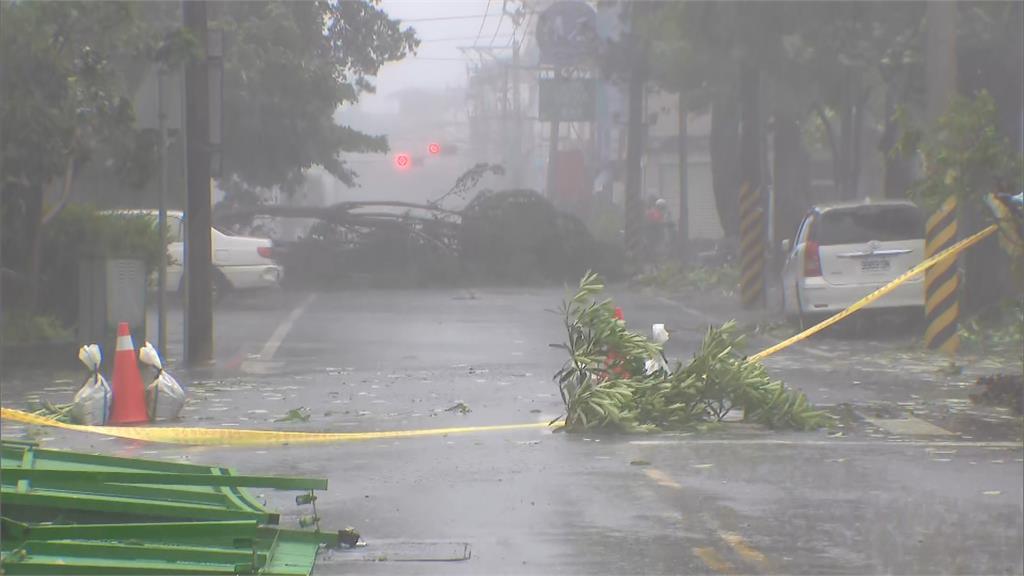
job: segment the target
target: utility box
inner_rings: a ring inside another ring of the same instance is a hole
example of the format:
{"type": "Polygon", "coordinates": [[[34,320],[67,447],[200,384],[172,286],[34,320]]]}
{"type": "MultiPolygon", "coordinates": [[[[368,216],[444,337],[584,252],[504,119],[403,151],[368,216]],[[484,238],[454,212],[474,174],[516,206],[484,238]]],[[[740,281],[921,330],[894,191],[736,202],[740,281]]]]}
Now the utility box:
{"type": "Polygon", "coordinates": [[[79,306],[78,339],[81,344],[99,343],[102,349],[104,365],[109,367],[114,357],[117,327],[120,322],[128,322],[136,349],[140,348],[146,337],[146,310],[147,276],[144,262],[140,260],[117,260],[98,259],[79,261],[79,306]]]}

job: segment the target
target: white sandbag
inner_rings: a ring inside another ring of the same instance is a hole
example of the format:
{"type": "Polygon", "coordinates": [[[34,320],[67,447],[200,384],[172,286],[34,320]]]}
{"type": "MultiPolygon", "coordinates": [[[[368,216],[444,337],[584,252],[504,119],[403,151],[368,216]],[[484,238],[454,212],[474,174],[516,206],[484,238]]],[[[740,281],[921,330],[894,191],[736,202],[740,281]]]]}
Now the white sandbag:
{"type": "Polygon", "coordinates": [[[171,375],[163,370],[162,363],[156,350],[150,343],[146,342],[139,352],[139,358],[141,362],[156,369],[156,375],[153,381],[146,387],[147,410],[150,420],[155,421],[159,419],[174,419],[178,417],[185,404],[186,395],[183,389],[171,375]]]}
{"type": "Polygon", "coordinates": [[[74,397],[70,413],[75,422],[87,425],[104,425],[109,417],[111,398],[111,389],[104,377],[99,372],[102,359],[101,353],[98,345],[93,344],[82,347],[79,352],[79,357],[89,370],[90,374],[74,397]]]}
{"type": "MultiPolygon", "coordinates": [[[[669,371],[669,367],[662,354],[657,357],[648,359],[645,363],[645,372],[648,376],[660,370],[669,371]]],[[[669,334],[664,324],[652,324],[652,338],[655,343],[662,345],[666,343],[669,339],[669,334]]]]}

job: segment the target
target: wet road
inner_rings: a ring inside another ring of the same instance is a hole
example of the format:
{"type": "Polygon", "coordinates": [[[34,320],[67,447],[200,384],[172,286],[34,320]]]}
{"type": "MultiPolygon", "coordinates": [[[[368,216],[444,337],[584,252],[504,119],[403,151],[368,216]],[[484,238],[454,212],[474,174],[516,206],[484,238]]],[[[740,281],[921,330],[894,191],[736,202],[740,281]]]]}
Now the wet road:
{"type": "MultiPolygon", "coordinates": [[[[134,456],[227,464],[243,471],[328,477],[331,487],[317,502],[323,526],[355,526],[369,544],[362,549],[324,554],[318,573],[392,574],[853,573],[1021,573],[1024,569],[1024,467],[1020,421],[1003,410],[970,406],[966,387],[979,374],[1000,370],[1000,366],[967,359],[963,375],[945,375],[939,360],[897,342],[876,343],[824,338],[787,350],[766,362],[774,374],[842,417],[836,432],[778,433],[734,423],[705,433],[637,436],[566,435],[542,431],[493,432],[322,445],[251,448],[190,448],[150,445],[45,430],[45,444],[134,456]],[[461,542],[471,545],[472,559],[460,562],[400,562],[459,557],[461,542]]],[[[560,415],[561,402],[551,376],[564,357],[548,344],[561,341],[559,317],[551,313],[564,293],[556,289],[401,292],[277,293],[233,299],[217,309],[217,368],[180,374],[193,395],[184,415],[191,426],[357,431],[432,428],[546,421],[560,415]],[[309,408],[309,422],[274,422],[290,409],[309,408]],[[470,411],[448,410],[462,402],[470,411]]],[[[613,290],[631,325],[646,331],[653,322],[666,322],[674,334],[666,350],[671,358],[691,355],[707,322],[725,320],[710,307],[613,290]]],[[[301,511],[287,493],[265,495],[292,526],[301,511]]],[[[36,391],[5,386],[4,405],[14,405],[36,391]]],[[[775,341],[768,336],[755,338],[751,352],[775,341]]],[[[4,434],[24,434],[25,429],[4,424],[4,434]]],[[[172,351],[180,343],[180,330],[172,326],[172,351]]]]}

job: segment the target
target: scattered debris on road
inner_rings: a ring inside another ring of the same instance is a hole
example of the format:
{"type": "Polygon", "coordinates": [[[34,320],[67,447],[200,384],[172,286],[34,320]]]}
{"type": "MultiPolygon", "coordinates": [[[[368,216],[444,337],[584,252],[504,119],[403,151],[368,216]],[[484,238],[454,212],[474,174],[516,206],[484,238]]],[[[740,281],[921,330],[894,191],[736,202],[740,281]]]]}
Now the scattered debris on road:
{"type": "Polygon", "coordinates": [[[460,401],[454,405],[444,410],[446,412],[457,412],[461,414],[466,414],[471,412],[471,408],[464,403],[460,401]]]}
{"type": "Polygon", "coordinates": [[[568,342],[560,345],[571,357],[555,375],[566,411],[566,430],[571,431],[598,429],[625,432],[691,429],[708,422],[721,422],[734,410],[743,410],[743,421],[775,428],[806,430],[820,428],[828,423],[828,417],[811,406],[804,394],[790,389],[780,381],[770,378],[761,363],[749,362],[741,353],[743,336],[735,334],[735,324],[731,321],[719,327],[709,327],[701,347],[688,364],[677,363],[671,368],[662,351],[662,345],[628,329],[609,299],[597,300],[604,287],[598,275],[588,272],[580,282],[578,292],[561,306],[568,342]]]}
{"type": "Polygon", "coordinates": [[[1024,413],[1024,377],[1020,374],[998,374],[979,378],[975,385],[984,389],[979,392],[970,394],[970,398],[974,403],[979,404],[1009,407],[1018,415],[1024,413]]]}
{"type": "Polygon", "coordinates": [[[295,421],[308,422],[311,418],[311,412],[306,408],[301,406],[298,408],[290,409],[285,415],[274,420],[274,422],[297,422],[295,421]]]}

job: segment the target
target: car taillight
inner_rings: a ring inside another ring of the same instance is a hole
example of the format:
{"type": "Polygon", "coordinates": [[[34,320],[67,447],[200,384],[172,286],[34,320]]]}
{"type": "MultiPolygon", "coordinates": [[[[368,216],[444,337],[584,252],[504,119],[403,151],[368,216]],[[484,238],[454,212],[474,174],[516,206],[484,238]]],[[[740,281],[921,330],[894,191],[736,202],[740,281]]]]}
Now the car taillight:
{"type": "Polygon", "coordinates": [[[261,257],[269,259],[273,257],[272,247],[268,246],[260,246],[256,248],[258,253],[261,257]]]}
{"type": "Polygon", "coordinates": [[[805,245],[804,258],[804,277],[818,277],[822,276],[821,264],[819,252],[819,246],[817,242],[812,240],[808,240],[805,245]]]}

